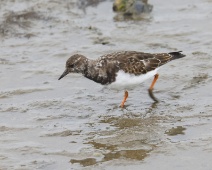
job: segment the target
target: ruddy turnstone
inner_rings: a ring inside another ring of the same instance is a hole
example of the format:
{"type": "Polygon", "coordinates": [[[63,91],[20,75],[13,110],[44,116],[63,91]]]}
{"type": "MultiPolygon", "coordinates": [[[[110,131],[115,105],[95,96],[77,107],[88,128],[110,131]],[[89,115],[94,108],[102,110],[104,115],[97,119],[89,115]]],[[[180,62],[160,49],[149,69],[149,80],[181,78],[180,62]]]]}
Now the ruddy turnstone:
{"type": "MultiPolygon", "coordinates": [[[[116,86],[126,86],[135,84],[139,84],[148,78],[153,77],[154,78],[149,88],[149,95],[155,102],[159,102],[154,96],[152,91],[157,80],[159,76],[157,72],[160,67],[161,66],[169,62],[169,61],[185,57],[185,55],[181,53],[182,51],[166,53],[157,53],[153,54],[141,52],[131,51],[123,51],[121,52],[116,52],[104,55],[99,58],[95,60],[91,60],[80,54],[76,54],[70,57],[66,62],[66,68],[62,75],[60,76],[58,80],[62,79],[65,76],[70,73],[80,73],[87,78],[103,85],[116,86]]],[[[128,91],[126,90],[124,94],[124,98],[120,106],[123,108],[127,98],[128,98],[128,91]]]]}

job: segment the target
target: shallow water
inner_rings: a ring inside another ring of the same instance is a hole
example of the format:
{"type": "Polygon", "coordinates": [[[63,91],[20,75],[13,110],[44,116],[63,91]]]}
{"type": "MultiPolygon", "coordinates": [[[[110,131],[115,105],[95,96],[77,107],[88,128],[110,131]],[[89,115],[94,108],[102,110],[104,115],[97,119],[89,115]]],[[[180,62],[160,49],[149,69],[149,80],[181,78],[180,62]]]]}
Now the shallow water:
{"type": "Polygon", "coordinates": [[[49,1],[3,0],[0,4],[0,77],[0,169],[123,169],[133,168],[138,169],[202,169],[207,170],[211,169],[212,143],[212,94],[210,93],[212,85],[212,48],[212,21],[212,0],[191,0],[183,1],[165,0],[161,2],[155,0],[149,1],[154,7],[149,18],[139,21],[126,21],[115,22],[111,1],[100,1],[96,4],[70,2],[65,0],[61,1],[49,1]],[[159,72],[160,76],[155,88],[155,96],[161,101],[155,105],[149,97],[147,90],[152,80],[148,80],[139,86],[132,88],[129,92],[129,97],[124,110],[118,107],[123,96],[123,90],[111,90],[75,74],[58,81],[59,77],[64,70],[65,60],[74,53],[80,53],[94,59],[101,55],[118,50],[132,50],[150,52],[168,52],[178,50],[182,50],[188,57],[166,64],[159,72]]]}

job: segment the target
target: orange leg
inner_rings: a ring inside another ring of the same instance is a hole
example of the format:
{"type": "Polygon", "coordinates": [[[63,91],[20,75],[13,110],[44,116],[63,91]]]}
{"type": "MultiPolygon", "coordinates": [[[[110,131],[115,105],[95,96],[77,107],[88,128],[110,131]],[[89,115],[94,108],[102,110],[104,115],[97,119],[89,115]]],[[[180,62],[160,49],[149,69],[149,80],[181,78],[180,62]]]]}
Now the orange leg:
{"type": "Polygon", "coordinates": [[[159,76],[159,74],[157,74],[154,76],[154,80],[153,80],[151,85],[148,91],[149,91],[149,95],[155,102],[159,102],[158,101],[153,94],[152,90],[153,90],[155,84],[159,76]]]}
{"type": "Polygon", "coordinates": [[[124,108],[124,104],[126,101],[128,97],[128,91],[125,91],[124,98],[120,106],[122,108],[124,108]]]}

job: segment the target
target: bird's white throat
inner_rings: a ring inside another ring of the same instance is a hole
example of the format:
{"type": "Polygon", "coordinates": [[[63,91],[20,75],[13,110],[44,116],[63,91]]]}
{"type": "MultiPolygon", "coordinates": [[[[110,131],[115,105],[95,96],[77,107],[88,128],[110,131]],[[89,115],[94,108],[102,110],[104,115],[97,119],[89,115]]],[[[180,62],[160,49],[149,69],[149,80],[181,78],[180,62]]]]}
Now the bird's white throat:
{"type": "Polygon", "coordinates": [[[121,70],[118,72],[116,77],[116,81],[109,85],[110,88],[120,88],[133,86],[139,84],[152,77],[156,74],[159,69],[160,68],[156,68],[156,69],[146,73],[146,74],[139,75],[137,76],[132,74],[126,73],[125,72],[121,70]]]}

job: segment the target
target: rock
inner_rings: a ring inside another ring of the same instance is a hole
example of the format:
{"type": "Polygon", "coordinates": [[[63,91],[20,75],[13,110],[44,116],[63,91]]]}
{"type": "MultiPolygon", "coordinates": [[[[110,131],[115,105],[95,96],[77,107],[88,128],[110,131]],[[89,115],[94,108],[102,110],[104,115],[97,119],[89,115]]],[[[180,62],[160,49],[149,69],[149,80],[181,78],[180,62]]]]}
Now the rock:
{"type": "Polygon", "coordinates": [[[117,12],[119,14],[115,17],[117,18],[121,18],[121,16],[125,19],[138,19],[143,17],[140,15],[150,13],[152,11],[153,7],[152,5],[148,4],[147,0],[115,0],[114,4],[113,5],[113,11],[117,12]]]}

